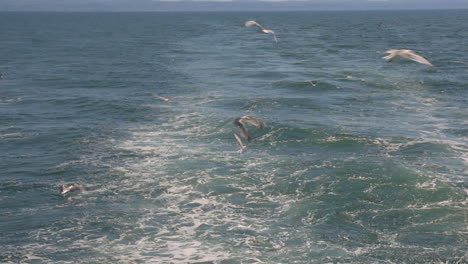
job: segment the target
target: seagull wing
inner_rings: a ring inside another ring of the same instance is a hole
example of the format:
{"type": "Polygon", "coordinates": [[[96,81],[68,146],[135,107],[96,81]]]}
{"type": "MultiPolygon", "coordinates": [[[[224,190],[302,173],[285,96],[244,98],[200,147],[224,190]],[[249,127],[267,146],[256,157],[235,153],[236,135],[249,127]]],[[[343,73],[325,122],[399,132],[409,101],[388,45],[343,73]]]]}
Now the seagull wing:
{"type": "Polygon", "coordinates": [[[275,32],[272,30],[267,29],[263,29],[261,32],[265,34],[272,34],[273,38],[277,45],[278,41],[279,40],[277,40],[275,32]]]}
{"type": "Polygon", "coordinates": [[[244,136],[247,140],[249,143],[251,140],[251,138],[247,131],[247,130],[241,122],[243,122],[242,119],[243,118],[236,118],[232,123],[238,127],[240,131],[242,136],[244,136]]]}
{"type": "Polygon", "coordinates": [[[80,184],[75,184],[67,187],[61,186],[60,187],[61,194],[65,195],[66,194],[71,192],[78,191],[78,190],[83,191],[87,190],[89,189],[85,186],[80,184]]]}
{"type": "Polygon", "coordinates": [[[387,54],[389,55],[383,57],[382,59],[388,60],[386,61],[388,62],[392,62],[393,59],[397,56],[398,52],[398,50],[389,50],[382,53],[387,54]]]}
{"type": "Polygon", "coordinates": [[[260,129],[263,129],[264,126],[263,123],[256,119],[254,116],[247,115],[242,117],[241,117],[239,121],[242,122],[246,122],[255,126],[260,129]]]}
{"type": "Polygon", "coordinates": [[[171,99],[161,96],[156,96],[157,98],[167,102],[170,102],[171,100],[171,99]]]}
{"type": "Polygon", "coordinates": [[[403,55],[403,57],[405,57],[416,62],[427,65],[432,66],[433,66],[427,59],[422,56],[417,54],[412,51],[403,55]]]}
{"type": "Polygon", "coordinates": [[[273,30],[271,34],[273,35],[273,38],[276,44],[278,44],[278,41],[275,32],[274,34],[273,30]]]}
{"type": "Polygon", "coordinates": [[[74,185],[76,186],[78,190],[83,191],[85,191],[89,189],[85,186],[80,184],[76,184],[78,185],[74,185]]]}
{"type": "Polygon", "coordinates": [[[239,152],[241,153],[246,150],[247,147],[243,144],[239,136],[238,135],[234,133],[234,136],[240,147],[240,148],[239,152]]]}
{"type": "Polygon", "coordinates": [[[244,27],[247,27],[256,26],[260,28],[262,31],[264,28],[262,26],[255,21],[247,21],[244,23],[244,27]]]}
{"type": "Polygon", "coordinates": [[[64,195],[72,191],[73,191],[73,186],[64,187],[62,184],[61,193],[63,195],[64,195]]]}

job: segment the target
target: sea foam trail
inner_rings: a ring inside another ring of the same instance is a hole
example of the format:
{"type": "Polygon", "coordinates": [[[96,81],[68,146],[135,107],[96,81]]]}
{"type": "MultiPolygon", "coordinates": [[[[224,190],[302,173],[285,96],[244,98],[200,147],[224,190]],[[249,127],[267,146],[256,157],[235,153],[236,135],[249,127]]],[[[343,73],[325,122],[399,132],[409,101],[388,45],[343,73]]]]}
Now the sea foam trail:
{"type": "Polygon", "coordinates": [[[102,14],[84,13],[3,13],[0,17],[3,79],[0,83],[0,178],[1,224],[0,262],[109,263],[462,263],[466,254],[467,149],[466,126],[466,64],[450,62],[456,58],[461,61],[467,53],[466,11],[371,12],[177,13],[102,14]],[[436,68],[402,61],[388,64],[375,52],[404,46],[427,55],[436,68]],[[263,129],[248,129],[252,139],[244,153],[240,154],[233,133],[239,133],[231,121],[243,115],[254,115],[266,125],[263,129]],[[238,25],[252,19],[274,29],[280,41],[276,47],[270,37],[245,31],[238,25]],[[57,191],[57,184],[76,184],[88,185],[89,190],[64,196],[57,191]]]}

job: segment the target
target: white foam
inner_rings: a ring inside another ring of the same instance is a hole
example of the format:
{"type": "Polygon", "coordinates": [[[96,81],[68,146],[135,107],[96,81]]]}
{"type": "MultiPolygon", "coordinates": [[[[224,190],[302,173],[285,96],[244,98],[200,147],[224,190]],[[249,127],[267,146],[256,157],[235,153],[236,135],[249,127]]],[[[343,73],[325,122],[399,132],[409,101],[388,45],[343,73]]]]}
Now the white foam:
{"type": "Polygon", "coordinates": [[[18,97],[19,98],[7,99],[0,99],[0,104],[12,104],[20,102],[24,101],[23,100],[22,98],[18,97]]]}

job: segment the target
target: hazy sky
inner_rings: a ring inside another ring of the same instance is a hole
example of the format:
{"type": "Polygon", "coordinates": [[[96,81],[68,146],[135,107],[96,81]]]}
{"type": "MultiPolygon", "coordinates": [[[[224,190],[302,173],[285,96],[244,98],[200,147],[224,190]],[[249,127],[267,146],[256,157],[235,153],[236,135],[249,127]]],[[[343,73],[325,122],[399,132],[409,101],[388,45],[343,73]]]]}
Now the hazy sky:
{"type": "Polygon", "coordinates": [[[0,0],[0,11],[206,11],[223,10],[227,11],[248,10],[258,11],[283,10],[372,10],[377,9],[381,10],[404,9],[468,9],[468,0],[305,0],[199,0],[0,0]]]}

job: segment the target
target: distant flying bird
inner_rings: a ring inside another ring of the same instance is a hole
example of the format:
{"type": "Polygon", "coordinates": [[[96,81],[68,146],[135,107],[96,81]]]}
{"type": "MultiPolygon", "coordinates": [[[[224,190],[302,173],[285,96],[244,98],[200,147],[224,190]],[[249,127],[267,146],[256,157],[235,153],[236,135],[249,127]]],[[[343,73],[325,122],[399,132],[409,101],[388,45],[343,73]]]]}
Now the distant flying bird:
{"type": "Polygon", "coordinates": [[[3,73],[0,72],[0,79],[3,79],[3,73]]]}
{"type": "Polygon", "coordinates": [[[154,95],[154,97],[155,97],[166,102],[171,102],[172,100],[170,98],[164,97],[160,95],[156,95],[158,94],[154,95]]]}
{"type": "Polygon", "coordinates": [[[259,24],[255,21],[247,21],[244,23],[244,27],[246,27],[257,26],[259,29],[258,33],[268,34],[272,34],[274,40],[277,45],[278,41],[275,34],[273,30],[266,29],[264,28],[259,24]]]}
{"type": "Polygon", "coordinates": [[[400,57],[412,60],[419,63],[431,66],[433,66],[427,59],[422,56],[415,53],[415,51],[409,50],[404,50],[392,49],[387,51],[383,52],[383,54],[387,54],[389,55],[383,57],[383,59],[387,60],[387,62],[392,62],[394,58],[399,57],[400,57]]]}
{"type": "Polygon", "coordinates": [[[315,81],[307,81],[308,83],[315,87],[316,86],[321,82],[315,81]]]}
{"type": "Polygon", "coordinates": [[[247,148],[243,143],[240,138],[235,132],[234,134],[234,138],[235,136],[237,143],[238,141],[239,147],[240,145],[239,153],[243,153],[247,148]]]}
{"type": "Polygon", "coordinates": [[[77,190],[83,191],[89,189],[83,185],[78,184],[74,184],[67,187],[63,186],[65,185],[60,185],[59,187],[59,191],[60,191],[62,195],[64,195],[70,192],[79,191],[77,190]]]}
{"type": "Polygon", "coordinates": [[[240,131],[242,136],[244,136],[247,140],[249,143],[251,140],[251,138],[247,131],[247,130],[244,125],[244,123],[248,123],[255,126],[260,129],[263,129],[264,125],[254,117],[249,115],[247,115],[235,119],[233,122],[234,125],[238,127],[240,131]]]}

